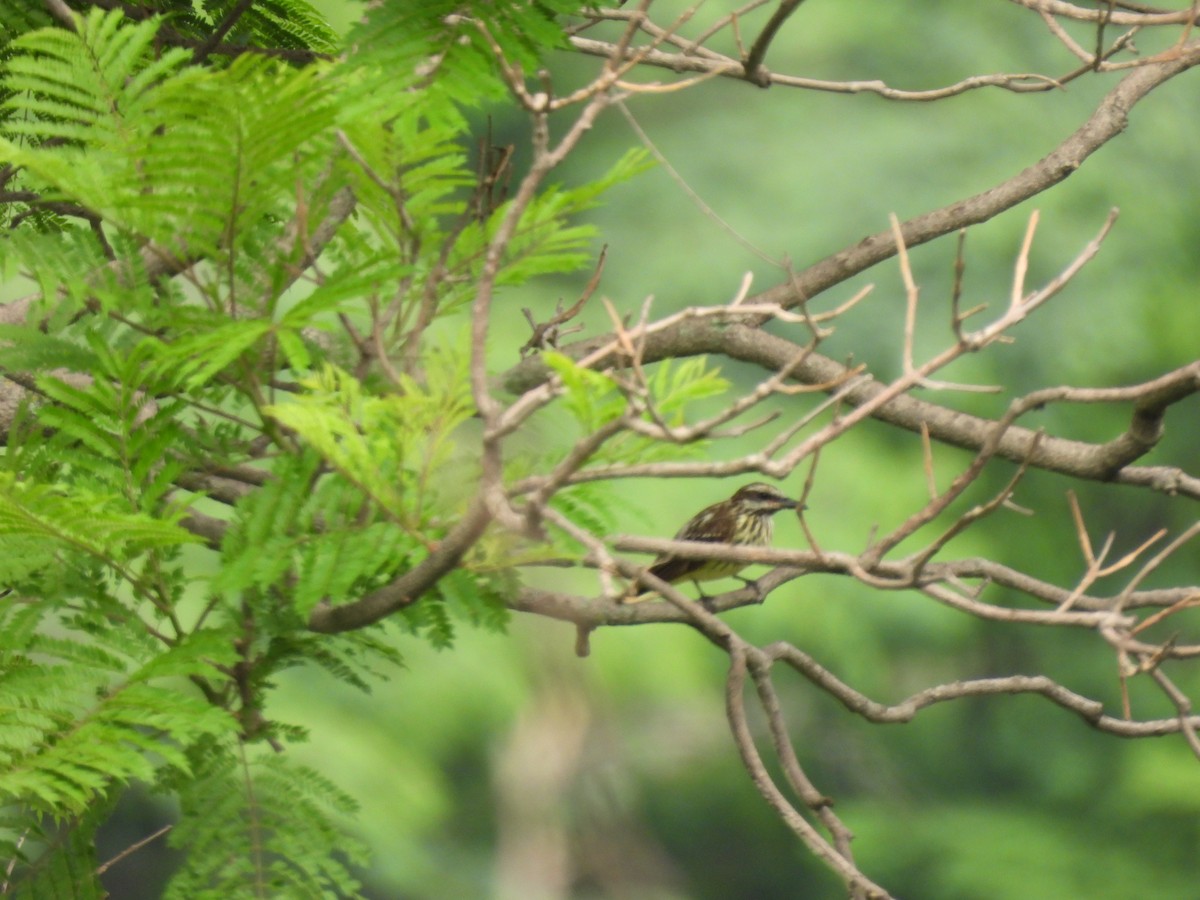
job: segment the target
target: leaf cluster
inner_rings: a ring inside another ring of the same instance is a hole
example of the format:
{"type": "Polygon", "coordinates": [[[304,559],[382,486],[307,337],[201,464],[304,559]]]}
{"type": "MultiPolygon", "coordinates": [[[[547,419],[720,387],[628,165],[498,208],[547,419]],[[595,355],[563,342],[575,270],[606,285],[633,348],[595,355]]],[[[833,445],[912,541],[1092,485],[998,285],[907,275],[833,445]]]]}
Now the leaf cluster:
{"type": "MultiPolygon", "coordinates": [[[[495,48],[512,64],[530,68],[563,38],[555,16],[578,4],[376,4],[343,44],[302,0],[244,4],[170,2],[80,11],[73,31],[37,7],[0,15],[0,274],[26,291],[0,326],[0,367],[19,389],[20,411],[7,422],[0,474],[0,859],[12,860],[10,884],[32,893],[99,894],[93,836],[124,787],[136,780],[180,799],[173,841],[189,851],[172,896],[352,894],[357,888],[347,866],[360,860],[344,837],[352,806],[328,781],[267,749],[304,738],[304,728],[267,718],[268,700],[279,672],[310,663],[363,690],[403,662],[387,625],[337,636],[315,635],[305,625],[314,608],[348,603],[385,586],[433,551],[463,515],[479,442],[464,349],[451,338],[508,204],[498,183],[471,166],[466,108],[503,95],[495,48]]],[[[640,172],[645,160],[630,154],[592,184],[551,187],[525,209],[496,278],[506,290],[585,265],[593,232],[573,221],[607,186],[640,172]]],[[[446,648],[462,624],[502,630],[514,582],[512,542],[489,537],[390,624],[446,648]]]]}

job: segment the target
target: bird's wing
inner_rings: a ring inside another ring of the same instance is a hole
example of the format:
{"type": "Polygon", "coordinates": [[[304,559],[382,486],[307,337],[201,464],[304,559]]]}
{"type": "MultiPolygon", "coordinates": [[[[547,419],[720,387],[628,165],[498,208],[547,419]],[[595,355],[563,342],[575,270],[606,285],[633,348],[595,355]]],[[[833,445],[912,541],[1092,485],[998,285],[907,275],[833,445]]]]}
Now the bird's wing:
{"type": "MultiPolygon", "coordinates": [[[[682,540],[723,543],[726,537],[724,531],[717,528],[721,515],[716,505],[703,510],[681,528],[674,537],[675,540],[682,540]]],[[[648,569],[649,573],[669,582],[681,580],[704,565],[704,559],[680,559],[668,553],[660,555],[648,569]]]]}

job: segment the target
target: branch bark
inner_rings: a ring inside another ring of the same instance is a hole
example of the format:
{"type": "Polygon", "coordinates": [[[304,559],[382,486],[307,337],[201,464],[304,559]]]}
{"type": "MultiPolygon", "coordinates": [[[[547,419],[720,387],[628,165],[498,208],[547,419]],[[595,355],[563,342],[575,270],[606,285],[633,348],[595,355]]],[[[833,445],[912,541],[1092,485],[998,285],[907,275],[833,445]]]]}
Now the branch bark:
{"type": "Polygon", "coordinates": [[[456,567],[466,553],[483,534],[491,519],[486,502],[481,492],[474,500],[462,519],[449,532],[439,545],[423,561],[384,586],[349,604],[334,605],[328,600],[318,605],[310,614],[308,626],[314,632],[335,633],[357,629],[373,623],[417,601],[445,575],[456,567]]]}
{"type": "MultiPolygon", "coordinates": [[[[1095,152],[1126,129],[1131,109],[1157,87],[1200,63],[1200,41],[1192,41],[1172,57],[1132,70],[1103,98],[1087,121],[1044,158],[1015,176],[983,192],[905,221],[900,227],[905,246],[910,248],[974,224],[979,224],[1060,183],[1076,171],[1095,152]]],[[[797,305],[896,254],[897,246],[891,229],[877,233],[802,270],[783,283],[749,299],[751,303],[772,303],[787,307],[797,305]]]]}
{"type": "MultiPolygon", "coordinates": [[[[1109,442],[1097,444],[1040,434],[1035,430],[1011,424],[995,449],[997,457],[1081,479],[1118,482],[1200,500],[1200,477],[1169,467],[1133,467],[1129,464],[1152,450],[1162,435],[1163,415],[1169,405],[1200,390],[1200,362],[1193,362],[1146,384],[1125,389],[1135,405],[1129,429],[1109,442]]],[[[851,406],[861,406],[888,389],[887,385],[868,376],[858,376],[852,384],[847,381],[856,372],[822,354],[811,352],[798,364],[794,363],[802,347],[751,325],[725,324],[695,318],[646,338],[642,360],[648,362],[683,356],[715,354],[753,364],[774,372],[792,364],[792,381],[813,385],[839,385],[839,396],[851,406]]],[[[976,451],[982,449],[998,422],[902,394],[877,409],[874,418],[919,434],[926,428],[932,438],[949,445],[976,451]]],[[[534,384],[549,374],[540,360],[529,359],[510,370],[504,383],[511,389],[534,384]]],[[[1059,396],[1041,395],[1030,407],[1057,399],[1072,401],[1072,390],[1084,399],[1090,395],[1082,389],[1062,388],[1059,396]]],[[[690,474],[689,463],[674,468],[656,464],[652,474],[665,477],[690,474]]],[[[603,338],[573,344],[568,350],[574,357],[587,356],[603,338]]],[[[629,477],[651,473],[636,466],[625,466],[620,473],[629,477]]],[[[588,477],[612,477],[614,472],[595,470],[588,477]]]]}
{"type": "MultiPolygon", "coordinates": [[[[908,248],[984,221],[1059,183],[1079,168],[1089,156],[1125,129],[1131,108],[1159,85],[1200,63],[1200,42],[1192,41],[1173,56],[1131,71],[1104,97],[1088,121],[1041,161],[986,191],[906,221],[898,227],[908,248]]],[[[1083,478],[1109,480],[1200,498],[1200,480],[1177,470],[1158,468],[1129,471],[1126,466],[1154,445],[1146,441],[1153,431],[1136,425],[1117,442],[1099,446],[1053,438],[1045,438],[1030,464],[1083,478]]],[[[648,363],[671,357],[716,353],[778,369],[784,364],[783,348],[788,348],[787,361],[795,358],[797,347],[749,326],[731,326],[695,319],[647,337],[640,359],[648,363]]],[[[887,229],[793,274],[787,281],[748,299],[746,304],[796,306],[897,253],[894,231],[887,229]]],[[[901,395],[875,413],[876,418],[917,431],[925,421],[933,438],[958,446],[978,450],[988,421],[901,395]]],[[[829,358],[813,353],[795,370],[794,379],[807,384],[838,383],[848,370],[829,358]]],[[[538,359],[527,359],[503,375],[504,388],[521,394],[548,379],[548,371],[538,359]]],[[[1033,433],[1014,427],[1006,437],[997,455],[1014,460],[1026,460],[1033,433]]],[[[612,341],[612,335],[603,335],[561,348],[575,358],[583,358],[612,341]]],[[[849,403],[860,405],[884,389],[878,382],[865,381],[846,396],[849,403]]]]}

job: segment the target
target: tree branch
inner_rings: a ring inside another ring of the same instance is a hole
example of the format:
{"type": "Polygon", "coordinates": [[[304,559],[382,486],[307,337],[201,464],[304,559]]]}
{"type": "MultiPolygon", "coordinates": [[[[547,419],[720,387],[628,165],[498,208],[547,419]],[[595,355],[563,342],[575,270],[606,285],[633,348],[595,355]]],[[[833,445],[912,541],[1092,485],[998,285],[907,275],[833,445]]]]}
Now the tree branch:
{"type": "MultiPolygon", "coordinates": [[[[1172,78],[1200,63],[1200,41],[1184,45],[1177,56],[1141,67],[1126,75],[1102,100],[1086,122],[1044,158],[1017,175],[981,193],[907,220],[899,226],[906,246],[911,248],[973,224],[981,223],[1063,181],[1076,171],[1092,153],[1125,130],[1131,109],[1150,92],[1172,78]]],[[[778,304],[786,308],[805,301],[896,254],[897,247],[891,228],[877,233],[796,273],[783,283],[752,298],[748,302],[778,304]]]]}
{"type": "MultiPolygon", "coordinates": [[[[1022,413],[1048,402],[1135,402],[1135,409],[1129,430],[1105,444],[1095,444],[1047,435],[1015,424],[1007,427],[994,452],[1000,458],[1081,479],[1122,483],[1200,499],[1200,477],[1166,467],[1134,468],[1129,464],[1149,452],[1161,437],[1163,413],[1170,404],[1200,391],[1200,362],[1193,362],[1146,384],[1097,392],[1078,388],[1056,388],[1030,396],[1022,413]]],[[[871,402],[890,387],[872,378],[856,371],[814,351],[796,363],[801,346],[752,326],[693,319],[680,322],[678,326],[646,337],[643,357],[646,362],[683,356],[717,354],[776,371],[792,364],[791,379],[804,384],[837,384],[840,399],[855,407],[871,402]]],[[[926,427],[931,438],[950,445],[978,452],[998,423],[900,393],[871,413],[874,418],[919,434],[926,427]]],[[[580,474],[582,478],[632,477],[651,474],[666,477],[694,474],[692,463],[621,466],[620,472],[598,469],[580,474]]],[[[549,371],[538,359],[529,359],[510,369],[504,385],[520,389],[547,376],[549,371]]],[[[603,338],[573,344],[564,351],[577,358],[588,355],[603,338]]],[[[719,465],[711,474],[727,473],[719,465]]]]}
{"type": "Polygon", "coordinates": [[[238,0],[218,26],[193,53],[192,64],[199,65],[219,45],[238,20],[253,4],[256,0],[238,0]]]}
{"type": "Polygon", "coordinates": [[[780,28],[804,0],[780,0],[779,5],[752,45],[744,62],[744,70],[747,78],[762,87],[771,85],[770,75],[763,66],[766,54],[780,28]]]}
{"type": "Polygon", "coordinates": [[[445,575],[456,567],[463,557],[482,535],[491,520],[486,502],[481,493],[473,501],[461,520],[446,535],[437,547],[421,562],[386,585],[355,601],[344,605],[332,605],[333,600],[327,599],[312,610],[308,622],[310,630],[322,633],[336,633],[365,627],[417,601],[445,575]]]}

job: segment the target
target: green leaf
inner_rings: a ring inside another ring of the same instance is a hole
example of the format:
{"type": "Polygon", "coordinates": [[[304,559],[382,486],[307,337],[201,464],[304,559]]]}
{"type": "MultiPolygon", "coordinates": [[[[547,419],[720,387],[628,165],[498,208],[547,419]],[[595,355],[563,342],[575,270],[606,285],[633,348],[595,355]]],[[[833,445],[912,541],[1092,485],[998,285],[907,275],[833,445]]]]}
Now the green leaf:
{"type": "Polygon", "coordinates": [[[652,400],[659,412],[669,424],[683,424],[689,405],[702,400],[725,395],[730,387],[730,383],[720,375],[719,369],[711,368],[706,357],[701,356],[677,360],[669,360],[659,364],[649,382],[652,400]]]}
{"type": "Polygon", "coordinates": [[[579,365],[567,355],[554,351],[544,351],[541,358],[561,379],[565,389],[563,403],[587,433],[624,414],[626,402],[616,383],[611,377],[579,365]]]}
{"type": "Polygon", "coordinates": [[[256,885],[256,895],[278,897],[358,896],[359,888],[347,865],[364,863],[363,847],[349,835],[348,818],[357,810],[353,800],[320,774],[270,750],[212,744],[195,754],[198,777],[182,786],[180,797],[183,816],[168,838],[173,846],[187,850],[183,865],[170,884],[166,897],[190,900],[245,895],[247,886],[256,885]],[[223,847],[240,847],[240,852],[223,852],[223,847]]]}
{"type": "Polygon", "coordinates": [[[247,352],[271,330],[271,323],[263,318],[232,322],[171,343],[160,356],[155,368],[155,377],[166,379],[170,377],[192,390],[202,387],[247,352]]]}
{"type": "Polygon", "coordinates": [[[51,487],[21,483],[12,473],[0,472],[0,535],[46,539],[84,552],[105,561],[128,557],[154,547],[169,547],[200,542],[198,538],[171,522],[140,513],[115,511],[111,499],[76,491],[68,495],[51,487]]]}
{"type": "Polygon", "coordinates": [[[280,323],[296,330],[313,324],[316,317],[324,313],[335,311],[349,300],[361,301],[363,297],[376,296],[411,272],[411,266],[400,262],[389,256],[345,267],[329,277],[309,295],[292,306],[281,318],[280,323]]]}

